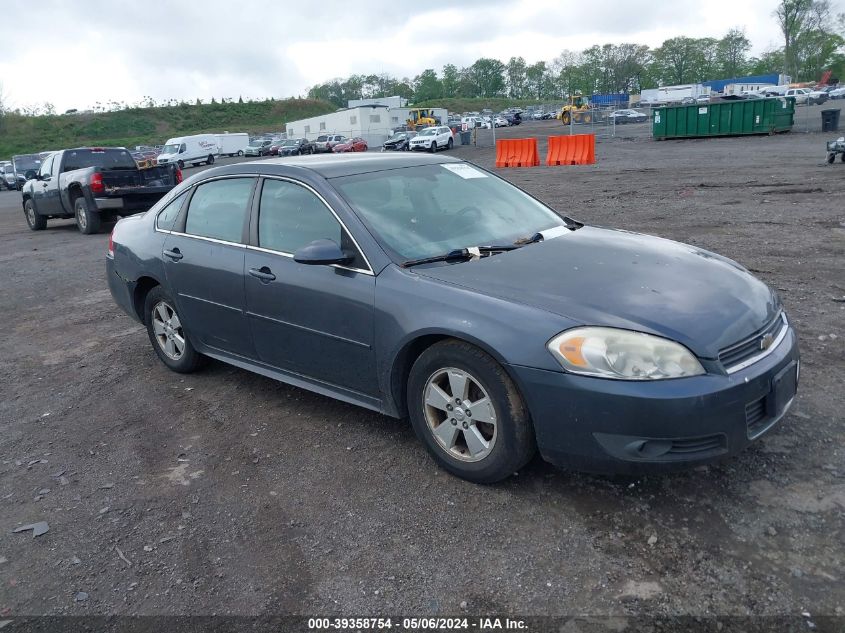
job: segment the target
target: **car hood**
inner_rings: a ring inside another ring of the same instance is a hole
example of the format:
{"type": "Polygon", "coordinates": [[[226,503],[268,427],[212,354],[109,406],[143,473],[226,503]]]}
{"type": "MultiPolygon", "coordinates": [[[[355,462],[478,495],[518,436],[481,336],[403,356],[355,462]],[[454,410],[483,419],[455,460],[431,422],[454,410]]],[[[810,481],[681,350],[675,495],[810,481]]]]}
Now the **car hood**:
{"type": "Polygon", "coordinates": [[[701,358],[717,358],[719,350],[753,334],[772,320],[780,309],[779,299],[768,287],[735,262],[699,248],[660,238],[617,230],[585,227],[553,239],[475,261],[413,269],[418,274],[471,289],[483,294],[532,306],[570,319],[580,325],[611,326],[656,334],[683,343],[701,358]]]}

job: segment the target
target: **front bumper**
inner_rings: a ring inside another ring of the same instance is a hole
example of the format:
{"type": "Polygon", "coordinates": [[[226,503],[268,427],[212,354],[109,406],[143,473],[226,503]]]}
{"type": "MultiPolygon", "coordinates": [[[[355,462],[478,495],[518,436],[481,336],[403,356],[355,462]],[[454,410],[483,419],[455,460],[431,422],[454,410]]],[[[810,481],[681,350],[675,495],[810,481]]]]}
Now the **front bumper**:
{"type": "Polygon", "coordinates": [[[738,453],[777,424],[791,405],[798,379],[799,355],[796,332],[789,326],[787,335],[772,353],[745,369],[730,375],[707,374],[688,378],[648,382],[610,380],[517,366],[509,366],[525,397],[534,425],[539,450],[545,460],[560,466],[591,472],[627,474],[671,470],[719,460],[738,453]]]}

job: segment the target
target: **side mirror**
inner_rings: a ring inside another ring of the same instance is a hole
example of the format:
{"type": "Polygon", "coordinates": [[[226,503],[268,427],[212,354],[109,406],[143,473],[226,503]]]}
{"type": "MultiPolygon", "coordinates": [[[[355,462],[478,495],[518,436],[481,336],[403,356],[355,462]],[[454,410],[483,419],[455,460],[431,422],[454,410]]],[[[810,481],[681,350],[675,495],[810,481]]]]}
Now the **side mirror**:
{"type": "Polygon", "coordinates": [[[294,254],[294,261],[304,264],[317,265],[345,264],[351,261],[352,257],[344,252],[338,244],[332,240],[326,239],[319,239],[297,250],[294,254]]]}

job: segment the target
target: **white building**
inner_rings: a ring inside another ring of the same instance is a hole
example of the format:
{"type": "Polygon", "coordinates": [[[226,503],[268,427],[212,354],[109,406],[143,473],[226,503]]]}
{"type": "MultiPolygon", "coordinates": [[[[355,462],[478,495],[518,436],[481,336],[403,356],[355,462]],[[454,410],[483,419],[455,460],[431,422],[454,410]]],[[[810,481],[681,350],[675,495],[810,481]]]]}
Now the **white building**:
{"type": "MultiPolygon", "coordinates": [[[[345,109],[323,115],[286,123],[287,138],[293,139],[302,137],[313,140],[322,134],[342,134],[348,137],[362,137],[370,147],[378,147],[389,137],[392,130],[406,123],[411,109],[402,107],[391,108],[385,105],[367,105],[345,109]]],[[[445,124],[448,114],[446,108],[434,108],[434,113],[445,124]]]]}

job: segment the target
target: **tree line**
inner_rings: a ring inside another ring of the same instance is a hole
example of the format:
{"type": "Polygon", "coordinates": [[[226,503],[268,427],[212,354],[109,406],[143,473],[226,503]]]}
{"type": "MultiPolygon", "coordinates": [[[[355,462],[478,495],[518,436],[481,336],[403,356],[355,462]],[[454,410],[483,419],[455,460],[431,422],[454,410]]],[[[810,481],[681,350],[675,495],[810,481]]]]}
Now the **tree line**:
{"type": "Polygon", "coordinates": [[[785,43],[756,57],[750,57],[751,43],[742,29],[734,28],[719,38],[693,38],[682,36],[667,39],[657,48],[630,43],[595,45],[579,52],[565,50],[552,60],[528,64],[523,57],[512,57],[506,62],[492,58],[481,58],[465,68],[446,63],[439,72],[429,67],[413,78],[395,78],[386,74],[358,75],[336,79],[311,87],[307,96],[345,107],[350,99],[374,98],[399,95],[415,103],[447,97],[505,97],[536,100],[555,99],[578,92],[585,94],[634,93],[657,86],[693,83],[714,79],[783,72],[796,81],[818,81],[827,69],[835,77],[845,78],[845,14],[833,15],[829,0],[781,0],[773,14],[785,43]]]}

